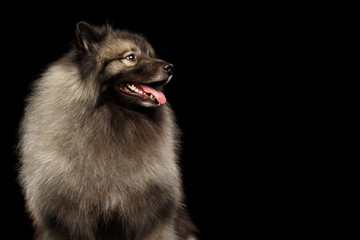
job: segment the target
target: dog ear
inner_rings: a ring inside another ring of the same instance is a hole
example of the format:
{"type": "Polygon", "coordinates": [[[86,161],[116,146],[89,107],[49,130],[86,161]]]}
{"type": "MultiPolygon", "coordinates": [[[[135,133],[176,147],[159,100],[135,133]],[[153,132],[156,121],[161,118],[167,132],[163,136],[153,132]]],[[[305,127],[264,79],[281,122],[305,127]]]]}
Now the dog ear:
{"type": "Polygon", "coordinates": [[[77,22],[76,31],[76,46],[79,50],[83,51],[90,52],[91,44],[96,42],[100,40],[101,39],[101,35],[94,27],[87,23],[83,21],[82,21],[78,23],[77,22]]]}

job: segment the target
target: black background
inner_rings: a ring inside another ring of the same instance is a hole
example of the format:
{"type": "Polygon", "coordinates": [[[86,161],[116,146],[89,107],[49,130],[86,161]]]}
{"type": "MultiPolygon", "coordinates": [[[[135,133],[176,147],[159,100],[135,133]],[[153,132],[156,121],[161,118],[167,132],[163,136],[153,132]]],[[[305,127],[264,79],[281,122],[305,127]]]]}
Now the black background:
{"type": "MultiPolygon", "coordinates": [[[[3,234],[15,239],[30,239],[33,233],[30,220],[25,212],[23,197],[16,181],[16,156],[17,128],[23,112],[24,100],[29,91],[29,85],[41,74],[48,64],[62,56],[68,49],[75,36],[75,26],[78,21],[86,21],[91,24],[100,25],[108,22],[114,27],[144,34],[160,57],[175,66],[175,73],[171,82],[166,86],[165,93],[168,101],[173,107],[180,127],[183,132],[181,158],[185,191],[190,214],[200,231],[200,239],[230,239],[234,233],[241,238],[251,234],[254,238],[261,235],[276,236],[290,216],[286,211],[280,213],[279,204],[287,205],[286,199],[280,198],[284,179],[278,175],[280,167],[279,159],[286,157],[286,151],[278,151],[279,148],[293,148],[286,127],[291,116],[279,117],[278,94],[281,79],[286,72],[279,73],[278,59],[284,57],[284,51],[280,52],[278,42],[285,44],[292,36],[279,37],[278,17],[267,10],[267,6],[232,5],[225,2],[200,4],[163,2],[158,4],[136,2],[132,4],[120,2],[89,2],[81,4],[51,3],[39,5],[10,5],[4,9],[1,21],[2,73],[1,85],[2,135],[2,162],[1,173],[3,234]]],[[[291,166],[285,175],[293,173],[291,166]]]]}
{"type": "MultiPolygon", "coordinates": [[[[254,239],[268,237],[290,239],[298,237],[309,238],[315,230],[320,237],[326,232],[332,234],[340,229],[333,226],[345,216],[336,219],[335,201],[333,187],[343,188],[339,181],[338,162],[331,164],[328,159],[336,157],[342,161],[344,152],[338,147],[337,140],[343,141],[346,137],[336,138],[333,128],[337,125],[335,107],[341,109],[338,99],[332,100],[330,95],[338,94],[341,90],[328,89],[330,84],[336,88],[344,78],[339,76],[341,70],[335,60],[344,60],[344,55],[336,59],[336,51],[345,51],[348,41],[336,28],[341,29],[354,21],[340,15],[337,10],[339,4],[311,3],[231,3],[227,1],[211,2],[156,2],[125,1],[75,2],[67,3],[62,1],[39,4],[15,2],[2,6],[0,17],[1,65],[0,93],[1,115],[1,233],[11,239],[30,239],[33,233],[30,222],[24,209],[24,201],[16,180],[16,156],[17,128],[23,112],[25,98],[29,91],[29,86],[43,71],[49,63],[57,59],[68,50],[70,42],[74,39],[76,22],[83,21],[98,25],[108,22],[116,28],[126,29],[144,34],[160,57],[175,65],[175,75],[164,91],[167,99],[173,107],[180,127],[183,132],[181,158],[185,191],[190,214],[200,231],[200,239],[254,239]],[[339,43],[335,36],[345,38],[345,44],[339,43]],[[337,178],[331,183],[329,174],[337,178]],[[335,77],[336,81],[331,84],[330,79],[335,77]]],[[[357,15],[346,14],[350,18],[357,15]]]]}

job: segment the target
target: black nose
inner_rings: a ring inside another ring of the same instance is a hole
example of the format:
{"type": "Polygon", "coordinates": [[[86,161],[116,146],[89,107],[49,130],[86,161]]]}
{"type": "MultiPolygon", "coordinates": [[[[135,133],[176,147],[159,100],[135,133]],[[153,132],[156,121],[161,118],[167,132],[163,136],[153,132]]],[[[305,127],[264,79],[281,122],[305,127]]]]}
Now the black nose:
{"type": "Polygon", "coordinates": [[[172,74],[173,72],[173,68],[175,67],[171,64],[165,64],[167,65],[163,65],[162,68],[167,72],[169,73],[167,74],[172,74]]]}

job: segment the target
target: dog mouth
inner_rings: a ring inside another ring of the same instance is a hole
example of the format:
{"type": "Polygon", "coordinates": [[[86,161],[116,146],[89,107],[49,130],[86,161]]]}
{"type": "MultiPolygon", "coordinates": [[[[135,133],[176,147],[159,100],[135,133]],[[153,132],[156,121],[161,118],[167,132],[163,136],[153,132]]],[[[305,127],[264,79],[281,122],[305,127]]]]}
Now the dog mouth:
{"type": "Polygon", "coordinates": [[[162,84],[156,84],[148,85],[132,82],[125,82],[127,83],[122,83],[118,85],[118,89],[123,93],[130,96],[139,98],[143,101],[149,102],[158,105],[165,104],[166,102],[166,98],[164,94],[154,88],[158,85],[164,85],[162,84]]]}

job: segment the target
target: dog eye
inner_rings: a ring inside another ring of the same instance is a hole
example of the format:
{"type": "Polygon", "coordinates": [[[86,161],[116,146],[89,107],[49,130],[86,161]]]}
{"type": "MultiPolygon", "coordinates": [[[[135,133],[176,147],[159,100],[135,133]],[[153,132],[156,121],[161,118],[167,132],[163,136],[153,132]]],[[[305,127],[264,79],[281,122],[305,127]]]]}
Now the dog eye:
{"type": "Polygon", "coordinates": [[[126,56],[126,59],[131,61],[135,61],[137,59],[135,55],[133,54],[129,54],[131,55],[126,56]]]}

